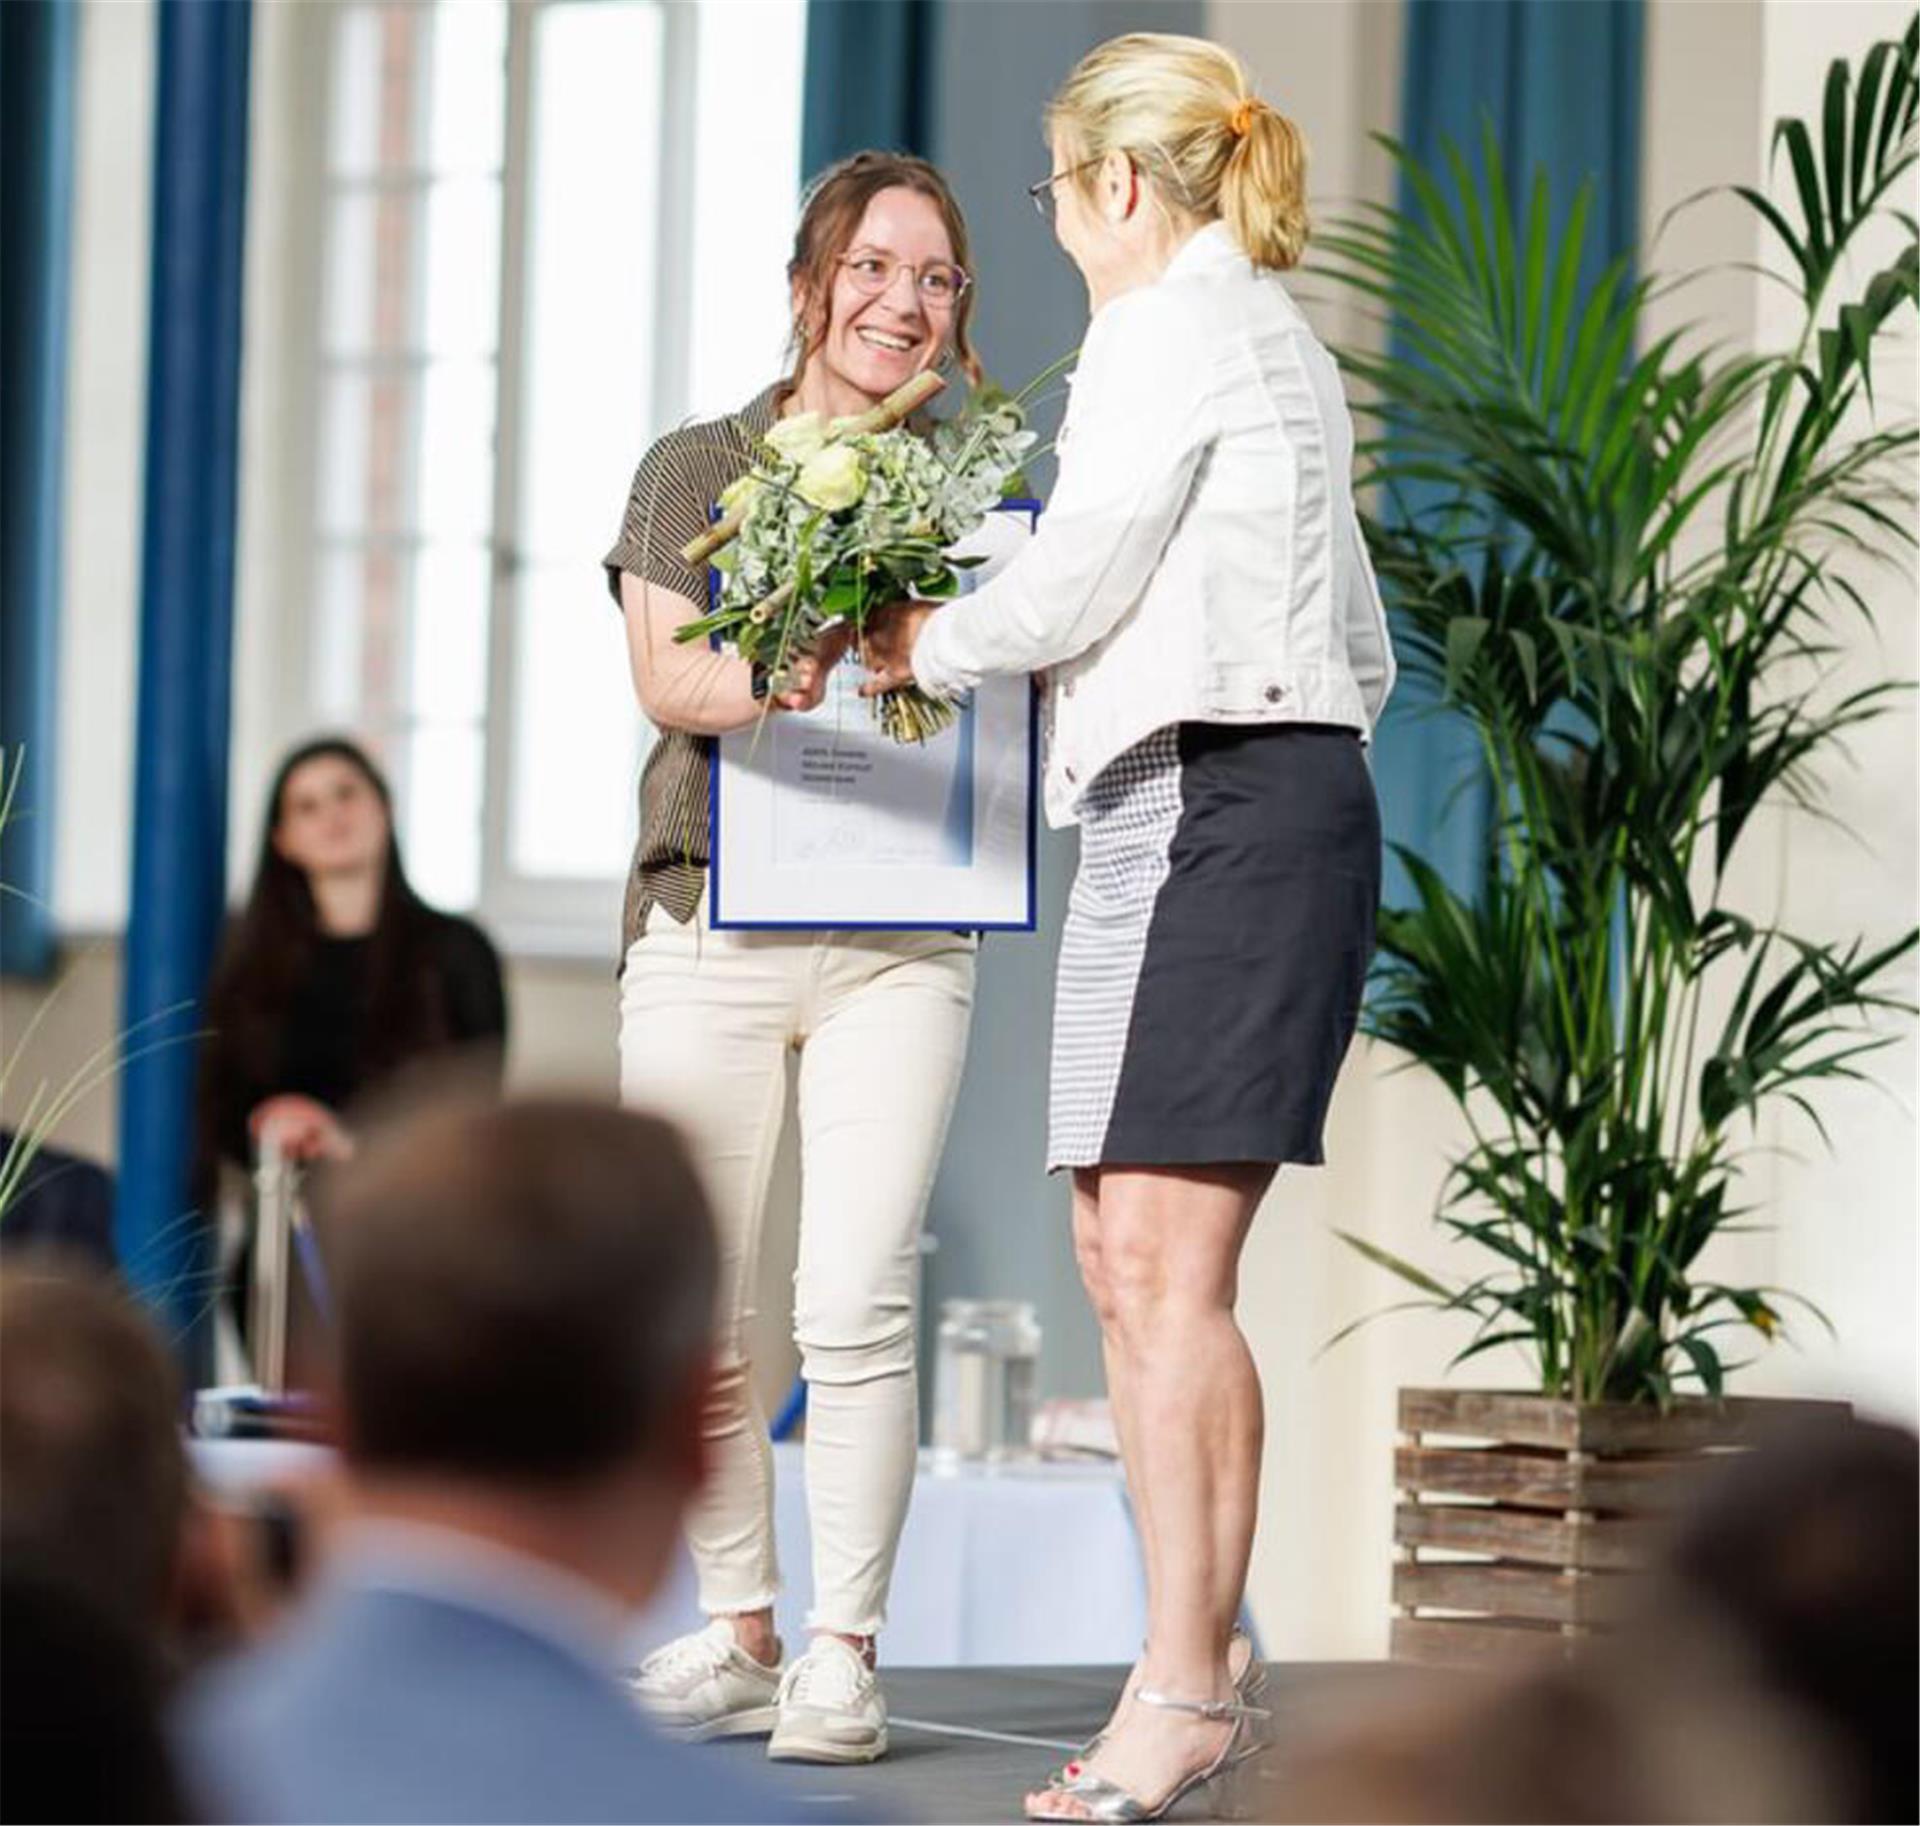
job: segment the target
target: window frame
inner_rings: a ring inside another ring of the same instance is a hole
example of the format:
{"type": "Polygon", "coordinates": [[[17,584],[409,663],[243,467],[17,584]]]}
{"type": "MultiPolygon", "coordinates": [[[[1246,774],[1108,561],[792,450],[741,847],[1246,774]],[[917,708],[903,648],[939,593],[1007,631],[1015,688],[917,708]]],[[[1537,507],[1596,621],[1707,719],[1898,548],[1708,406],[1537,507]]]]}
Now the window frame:
{"type": "MultiPolygon", "coordinates": [[[[514,777],[524,720],[516,650],[538,610],[528,593],[540,576],[552,589],[552,554],[539,563],[522,547],[522,515],[536,454],[524,449],[535,360],[532,200],[538,196],[540,31],[551,6],[650,7],[660,34],[659,94],[634,103],[635,117],[651,112],[660,195],[645,257],[655,274],[690,273],[696,241],[700,167],[695,156],[701,48],[725,58],[725,33],[710,6],[681,0],[506,0],[497,321],[494,361],[494,466],[484,542],[486,687],[480,713],[479,856],[471,911],[509,955],[575,961],[614,959],[627,867],[595,876],[534,873],[512,866],[515,809],[541,788],[514,777]]],[[[275,368],[310,435],[283,459],[273,509],[254,523],[277,523],[283,558],[263,599],[274,653],[271,726],[235,755],[261,791],[276,748],[323,721],[346,722],[386,755],[402,819],[411,803],[415,715],[403,671],[390,704],[374,705],[358,694],[343,708],[322,700],[317,667],[325,553],[348,544],[323,526],[319,428],[338,354],[329,351],[321,283],[332,267],[331,154],[344,63],[338,17],[331,8],[298,8],[289,38],[308,77],[297,156],[277,188],[308,211],[320,232],[290,237],[272,256],[277,270],[292,276],[280,321],[296,355],[275,368]]],[[[627,439],[636,462],[649,436],[695,408],[696,288],[683,284],[655,284],[650,349],[639,353],[652,392],[645,418],[627,439]]],[[[602,547],[567,555],[569,575],[578,561],[578,613],[612,615],[625,680],[625,639],[597,562],[602,547]]],[[[614,537],[627,475],[606,477],[606,543],[614,537]]],[[[629,688],[636,760],[643,760],[653,736],[629,688]]],[[[428,227],[424,191],[410,227],[422,259],[428,227]]],[[[409,586],[399,633],[410,640],[415,604],[409,586]]],[[[621,787],[637,817],[637,770],[621,787]]],[[[410,437],[423,435],[417,399],[410,437]]]]}
{"type": "MultiPolygon", "coordinates": [[[[538,957],[608,957],[616,946],[627,868],[610,878],[531,874],[511,867],[511,831],[518,803],[514,764],[519,736],[516,645],[524,619],[522,595],[530,567],[519,543],[527,455],[523,447],[528,385],[528,198],[535,186],[538,17],[550,6],[580,0],[516,0],[510,8],[507,59],[496,456],[478,911],[507,951],[538,957]]],[[[694,226],[692,161],[673,159],[673,149],[691,144],[700,9],[663,0],[621,0],[625,4],[649,4],[661,18],[662,46],[657,154],[663,181],[652,252],[655,272],[688,271],[694,226]]],[[[689,286],[664,286],[656,293],[651,375],[652,415],[658,424],[675,423],[685,413],[684,378],[691,326],[689,286]]],[[[582,588],[581,613],[619,614],[603,584],[595,553],[591,581],[582,588]]],[[[608,478],[608,543],[614,534],[622,478],[608,478]]],[[[635,755],[643,758],[651,735],[636,701],[631,708],[641,732],[635,755]]],[[[635,426],[635,459],[646,428],[635,426]]]]}

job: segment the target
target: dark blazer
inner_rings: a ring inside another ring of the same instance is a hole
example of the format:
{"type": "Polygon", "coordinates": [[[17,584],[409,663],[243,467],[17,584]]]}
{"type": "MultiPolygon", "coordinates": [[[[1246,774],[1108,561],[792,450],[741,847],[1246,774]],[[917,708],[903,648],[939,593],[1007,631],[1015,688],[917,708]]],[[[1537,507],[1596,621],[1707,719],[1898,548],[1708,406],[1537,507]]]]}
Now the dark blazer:
{"type": "Polygon", "coordinates": [[[230,1663],[189,1692],[176,1718],[176,1740],[191,1794],[207,1818],[268,1822],[750,1822],[792,1820],[798,1809],[692,1747],[668,1743],[647,1726],[611,1676],[551,1637],[445,1596],[354,1584],[349,1577],[319,1591],[308,1611],[271,1643],[230,1663]]]}

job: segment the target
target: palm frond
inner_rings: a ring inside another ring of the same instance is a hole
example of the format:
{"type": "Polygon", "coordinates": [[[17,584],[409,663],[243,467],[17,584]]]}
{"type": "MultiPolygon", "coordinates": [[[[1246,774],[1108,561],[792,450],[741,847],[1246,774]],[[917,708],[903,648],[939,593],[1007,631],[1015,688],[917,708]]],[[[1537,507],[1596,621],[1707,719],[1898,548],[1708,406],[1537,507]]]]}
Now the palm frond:
{"type": "Polygon", "coordinates": [[[1732,1368],[1716,1338],[1725,1326],[1769,1338],[1782,1331],[1773,1295],[1700,1277],[1700,1255],[1742,1219],[1743,1137],[1769,1104],[1800,1110],[1820,1130],[1827,1093],[1856,1081],[1914,1011],[1906,983],[1920,931],[1821,942],[1755,919],[1727,900],[1743,843],[1768,805],[1826,817],[1825,777],[1849,737],[1897,703],[1909,680],[1838,684],[1838,617],[1873,618],[1863,578],[1914,545],[1916,425],[1886,413],[1876,362],[1920,308],[1920,226],[1899,205],[1920,155],[1920,18],[1903,35],[1827,72],[1816,120],[1778,123],[1767,185],[1726,192],[1757,215],[1802,317],[1787,347],[1730,350],[1698,324],[1645,336],[1644,309],[1693,277],[1640,272],[1624,253],[1595,272],[1590,186],[1556,217],[1543,173],[1513,179],[1489,130],[1471,154],[1449,144],[1430,168],[1390,139],[1407,205],[1359,209],[1320,240],[1320,273],[1394,326],[1387,348],[1339,351],[1364,396],[1357,468],[1374,504],[1364,530],[1391,603],[1402,668],[1475,738],[1471,769],[1494,806],[1477,888],[1460,892],[1412,847],[1400,848],[1410,899],[1384,912],[1365,1030],[1444,1082],[1466,1127],[1436,1210],[1443,1232],[1492,1267],[1454,1286],[1352,1235],[1351,1245],[1475,1328],[1457,1361],[1508,1342],[1532,1348],[1545,1389],[1576,1396],[1666,1401],[1682,1381],[1717,1395],[1732,1368]],[[1852,295],[1837,295],[1868,225],[1893,221],[1902,244],[1852,295]]]}

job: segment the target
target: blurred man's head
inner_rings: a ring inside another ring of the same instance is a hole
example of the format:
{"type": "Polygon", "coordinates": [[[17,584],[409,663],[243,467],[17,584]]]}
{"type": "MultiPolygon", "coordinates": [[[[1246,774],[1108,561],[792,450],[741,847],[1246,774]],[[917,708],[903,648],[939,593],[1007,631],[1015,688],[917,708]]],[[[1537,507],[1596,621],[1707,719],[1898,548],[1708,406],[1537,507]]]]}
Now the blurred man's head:
{"type": "Polygon", "coordinates": [[[1920,1776],[1916,1775],[1915,1724],[1920,1708],[1920,1445],[1911,1430],[1831,1417],[1798,1425],[1727,1464],[1675,1541],[1667,1599],[1670,1609],[1691,1603],[1716,1616],[1744,1647],[1767,1685],[1828,1739],[1837,1758],[1841,1796],[1830,1817],[1876,1821],[1920,1818],[1920,1776]]]}
{"type": "Polygon", "coordinates": [[[717,1256],[709,1210],[679,1135],[659,1119],[581,1101],[549,1100],[496,1105],[451,1104],[396,1121],[338,1176],[322,1209],[335,1321],[335,1373],[342,1445],[357,1483],[381,1506],[476,1526],[532,1547],[575,1540],[594,1565],[579,1568],[637,1598],[658,1575],[679,1511],[700,1477],[699,1413],[710,1357],[717,1256]],[[640,1530],[629,1512],[622,1532],[649,1544],[615,1565],[594,1522],[645,1488],[657,1529],[640,1530]]]}
{"type": "Polygon", "coordinates": [[[181,1386],[175,1364],[148,1317],[111,1281],[92,1268],[20,1259],[0,1270],[0,1536],[5,1552],[57,1572],[143,1636],[155,1634],[168,1619],[176,1589],[189,1497],[188,1467],[180,1430],[181,1386]]]}

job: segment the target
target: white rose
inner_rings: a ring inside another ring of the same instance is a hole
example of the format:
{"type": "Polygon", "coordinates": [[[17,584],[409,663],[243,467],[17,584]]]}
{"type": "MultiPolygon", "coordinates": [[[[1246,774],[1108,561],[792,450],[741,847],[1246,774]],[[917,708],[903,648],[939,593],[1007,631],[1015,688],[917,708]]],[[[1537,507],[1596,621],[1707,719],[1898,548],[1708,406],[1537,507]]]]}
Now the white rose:
{"type": "Polygon", "coordinates": [[[867,472],[858,452],[846,445],[832,445],[823,449],[803,464],[795,485],[797,492],[813,506],[829,512],[851,507],[860,500],[866,490],[867,472]]]}
{"type": "Polygon", "coordinates": [[[746,513],[762,490],[763,484],[757,476],[749,472],[741,475],[721,492],[718,503],[724,514],[730,515],[735,512],[746,513]]]}
{"type": "Polygon", "coordinates": [[[779,421],[767,434],[764,441],[780,456],[796,464],[803,464],[820,452],[826,445],[826,432],[818,412],[807,411],[779,421]]]}

